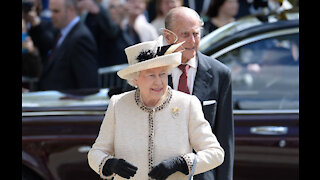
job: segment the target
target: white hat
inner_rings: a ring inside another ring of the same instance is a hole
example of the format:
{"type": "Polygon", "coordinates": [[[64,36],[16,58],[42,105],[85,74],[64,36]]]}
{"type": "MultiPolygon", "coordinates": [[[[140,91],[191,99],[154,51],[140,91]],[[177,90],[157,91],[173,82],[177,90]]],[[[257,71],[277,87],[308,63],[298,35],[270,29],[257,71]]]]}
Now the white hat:
{"type": "Polygon", "coordinates": [[[179,43],[179,44],[163,46],[162,42],[164,37],[160,36],[156,39],[158,40],[144,42],[131,46],[125,49],[125,52],[127,56],[129,66],[128,67],[117,72],[118,76],[123,79],[132,79],[133,73],[148,69],[164,66],[168,66],[169,70],[178,66],[181,62],[181,52],[174,52],[178,47],[184,43],[184,42],[179,43]]]}

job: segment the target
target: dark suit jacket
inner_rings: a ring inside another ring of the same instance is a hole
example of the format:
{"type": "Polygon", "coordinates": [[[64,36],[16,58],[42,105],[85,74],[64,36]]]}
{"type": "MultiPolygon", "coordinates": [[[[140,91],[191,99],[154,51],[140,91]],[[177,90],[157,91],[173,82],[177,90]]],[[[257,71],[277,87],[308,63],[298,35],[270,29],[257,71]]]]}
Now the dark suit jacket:
{"type": "Polygon", "coordinates": [[[126,36],[126,32],[121,29],[111,18],[107,10],[98,3],[96,3],[100,10],[97,14],[90,13],[85,13],[81,15],[81,20],[88,28],[91,32],[94,37],[97,44],[99,57],[98,58],[98,62],[99,68],[104,67],[127,63],[127,58],[124,49],[136,43],[132,39],[127,39],[128,35],[126,36]]]}
{"type": "Polygon", "coordinates": [[[82,23],[78,22],[71,30],[66,37],[60,46],[54,50],[54,52],[51,58],[44,66],[43,73],[40,79],[40,90],[58,90],[83,89],[94,88],[98,87],[98,76],[97,71],[98,67],[97,60],[98,54],[96,42],[87,27],[82,23]]]}
{"type": "MultiPolygon", "coordinates": [[[[211,58],[197,51],[198,61],[198,66],[193,89],[193,94],[201,101],[203,110],[205,117],[209,122],[212,128],[212,130],[225,152],[225,158],[223,164],[212,170],[195,176],[193,180],[232,180],[233,178],[234,143],[234,126],[232,110],[232,100],[231,77],[231,72],[229,68],[217,60],[211,58]],[[216,103],[211,105],[203,106],[203,102],[208,100],[216,100],[216,103]]],[[[168,84],[173,88],[171,75],[168,80],[168,84]]]]}

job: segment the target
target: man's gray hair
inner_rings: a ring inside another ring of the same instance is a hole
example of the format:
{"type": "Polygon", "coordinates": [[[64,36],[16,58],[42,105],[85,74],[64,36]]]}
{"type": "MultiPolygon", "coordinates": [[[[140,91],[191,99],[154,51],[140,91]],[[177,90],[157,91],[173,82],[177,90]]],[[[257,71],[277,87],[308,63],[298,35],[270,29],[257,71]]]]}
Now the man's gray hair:
{"type": "MultiPolygon", "coordinates": [[[[199,19],[199,23],[200,27],[202,27],[204,23],[200,16],[199,15],[196,11],[190,8],[182,6],[181,6],[179,7],[178,7],[171,9],[168,13],[165,18],[165,28],[171,30],[172,30],[173,27],[172,24],[174,21],[174,19],[177,14],[183,12],[181,13],[189,14],[189,13],[194,15],[195,16],[199,19]]],[[[175,23],[177,23],[176,21],[175,23]]]]}

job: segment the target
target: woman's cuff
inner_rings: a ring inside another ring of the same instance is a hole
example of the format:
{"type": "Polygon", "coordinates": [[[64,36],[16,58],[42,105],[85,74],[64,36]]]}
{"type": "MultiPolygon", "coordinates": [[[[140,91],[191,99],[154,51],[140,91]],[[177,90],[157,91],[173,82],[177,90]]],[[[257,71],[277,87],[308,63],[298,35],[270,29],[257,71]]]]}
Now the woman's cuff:
{"type": "Polygon", "coordinates": [[[189,175],[192,169],[194,164],[193,165],[194,159],[195,158],[196,158],[195,154],[194,153],[190,153],[188,154],[184,154],[180,156],[186,161],[188,168],[189,173],[187,174],[189,175]]]}
{"type": "Polygon", "coordinates": [[[108,179],[106,180],[111,179],[117,174],[113,173],[112,174],[107,176],[103,174],[103,168],[107,160],[112,158],[114,157],[110,155],[106,155],[108,156],[104,157],[99,166],[99,174],[102,179],[108,179]]]}

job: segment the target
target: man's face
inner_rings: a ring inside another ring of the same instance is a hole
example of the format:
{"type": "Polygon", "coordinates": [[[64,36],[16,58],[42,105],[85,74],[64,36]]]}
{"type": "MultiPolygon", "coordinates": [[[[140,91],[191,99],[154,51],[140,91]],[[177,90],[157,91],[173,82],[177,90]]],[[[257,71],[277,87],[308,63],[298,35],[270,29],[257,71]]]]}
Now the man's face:
{"type": "Polygon", "coordinates": [[[146,1],[144,0],[127,0],[126,5],[125,3],[125,8],[127,12],[130,16],[137,16],[141,14],[143,14],[146,9],[146,1]]]}
{"type": "MultiPolygon", "coordinates": [[[[173,23],[171,31],[175,33],[177,35],[178,39],[177,43],[184,41],[185,41],[182,46],[183,48],[180,47],[177,51],[182,50],[184,47],[184,51],[182,53],[182,63],[185,63],[195,56],[197,51],[198,51],[200,40],[200,33],[201,29],[198,18],[194,16],[185,14],[186,15],[179,16],[181,15],[177,15],[175,20],[173,21],[176,22],[180,22],[178,23],[173,23]]],[[[172,38],[169,39],[175,39],[175,36],[171,33],[172,38]]],[[[168,44],[174,43],[172,42],[168,42],[168,44]]]]}
{"type": "Polygon", "coordinates": [[[56,28],[61,29],[65,27],[68,23],[68,13],[64,3],[65,3],[64,0],[50,0],[50,4],[49,5],[51,13],[51,19],[53,24],[56,28]]]}
{"type": "Polygon", "coordinates": [[[111,17],[116,23],[120,25],[121,23],[121,22],[125,16],[124,5],[125,4],[122,4],[120,0],[109,0],[109,4],[108,9],[111,17]]]}

